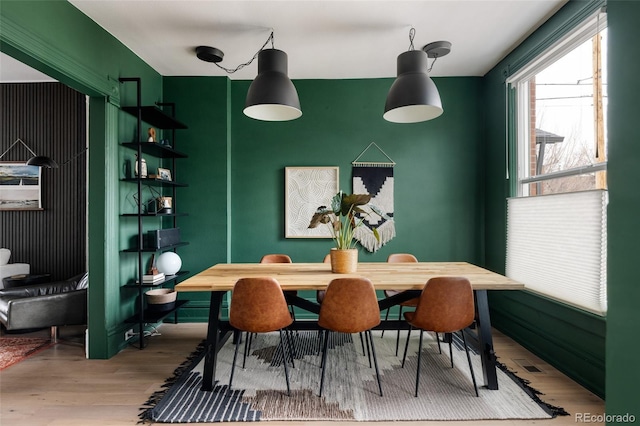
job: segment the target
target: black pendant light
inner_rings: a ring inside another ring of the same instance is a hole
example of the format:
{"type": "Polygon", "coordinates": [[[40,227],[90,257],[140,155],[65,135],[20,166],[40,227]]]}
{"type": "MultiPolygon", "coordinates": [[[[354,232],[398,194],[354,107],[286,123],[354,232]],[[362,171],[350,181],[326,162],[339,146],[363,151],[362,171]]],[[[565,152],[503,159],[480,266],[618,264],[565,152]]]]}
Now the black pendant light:
{"type": "Polygon", "coordinates": [[[286,121],[298,118],[302,115],[298,95],[295,87],[288,77],[288,58],[285,52],[274,48],[274,35],[273,30],[261,48],[248,62],[243,63],[232,69],[219,65],[225,54],[219,49],[208,46],[199,46],[195,49],[197,57],[204,61],[212,63],[229,74],[233,73],[252,63],[254,59],[258,57],[258,74],[250,86],[247,95],[245,103],[244,114],[251,118],[266,121],[286,121]],[[264,49],[270,41],[271,49],[264,49]]]}
{"type": "Polygon", "coordinates": [[[397,59],[397,77],[390,89],[387,96],[383,118],[388,121],[398,123],[415,123],[429,120],[439,117],[443,112],[442,104],[438,90],[435,84],[429,76],[428,57],[435,58],[446,55],[450,49],[450,42],[437,42],[427,45],[421,50],[413,50],[413,38],[416,31],[412,28],[410,32],[410,50],[399,55],[397,59]]]}
{"type": "Polygon", "coordinates": [[[288,63],[287,54],[283,51],[274,48],[260,50],[258,57],[258,74],[249,87],[245,103],[244,114],[254,119],[266,121],[286,121],[298,118],[302,115],[298,95],[295,87],[287,75],[288,63]]]}

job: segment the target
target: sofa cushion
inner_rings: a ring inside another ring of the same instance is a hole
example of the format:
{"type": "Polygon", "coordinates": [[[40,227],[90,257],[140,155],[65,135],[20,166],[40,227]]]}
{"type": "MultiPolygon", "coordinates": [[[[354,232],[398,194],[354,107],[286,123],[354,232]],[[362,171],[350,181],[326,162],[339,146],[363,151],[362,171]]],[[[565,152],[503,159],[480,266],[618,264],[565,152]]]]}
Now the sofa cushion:
{"type": "Polygon", "coordinates": [[[0,266],[5,265],[7,265],[9,261],[11,255],[11,251],[9,249],[5,248],[0,248],[0,266]]]}
{"type": "Polygon", "coordinates": [[[75,277],[74,278],[77,282],[75,289],[77,290],[86,289],[88,288],[88,272],[83,274],[82,274],[75,277]]]}
{"type": "Polygon", "coordinates": [[[6,296],[22,298],[57,294],[80,290],[87,288],[88,276],[87,274],[82,274],[67,280],[63,281],[37,284],[14,287],[4,289],[0,289],[0,297],[6,297],[6,296]]]}

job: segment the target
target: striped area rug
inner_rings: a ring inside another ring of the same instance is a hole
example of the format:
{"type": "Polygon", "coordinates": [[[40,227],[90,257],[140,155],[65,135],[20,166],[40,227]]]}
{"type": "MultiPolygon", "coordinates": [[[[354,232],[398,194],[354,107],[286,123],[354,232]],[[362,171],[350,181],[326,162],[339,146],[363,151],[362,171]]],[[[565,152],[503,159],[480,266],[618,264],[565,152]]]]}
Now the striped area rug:
{"type": "MultiPolygon", "coordinates": [[[[301,332],[296,334],[295,368],[290,368],[291,396],[287,395],[278,333],[262,334],[253,340],[250,353],[243,368],[242,351],[244,344],[240,347],[232,390],[227,389],[234,348],[231,338],[219,352],[215,389],[211,392],[201,392],[202,355],[200,349],[182,368],[178,369],[168,389],[152,396],[141,416],[143,420],[170,423],[288,420],[309,421],[317,420],[384,421],[419,420],[545,419],[564,413],[562,409],[545,404],[513,374],[498,370],[499,390],[479,389],[480,397],[475,397],[464,350],[458,342],[454,342],[453,354],[455,369],[451,368],[448,347],[444,344],[440,355],[434,337],[426,333],[423,349],[419,398],[414,397],[418,332],[413,332],[405,367],[401,369],[402,347],[399,356],[395,356],[395,332],[386,333],[382,339],[379,332],[373,332],[380,370],[384,397],[379,396],[374,368],[370,368],[357,334],[352,336],[332,333],[334,338],[330,340],[323,397],[318,396],[321,371],[317,332],[301,332]]],[[[471,354],[476,376],[482,386],[482,374],[479,356],[471,354]]]]}

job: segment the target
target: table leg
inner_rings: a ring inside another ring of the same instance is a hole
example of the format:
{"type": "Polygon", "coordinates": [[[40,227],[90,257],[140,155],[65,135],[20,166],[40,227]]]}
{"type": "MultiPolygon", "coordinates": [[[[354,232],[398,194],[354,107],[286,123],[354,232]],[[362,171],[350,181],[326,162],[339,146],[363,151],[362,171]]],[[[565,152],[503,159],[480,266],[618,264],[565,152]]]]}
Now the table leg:
{"type": "Polygon", "coordinates": [[[203,373],[203,378],[201,390],[206,391],[212,391],[214,382],[218,348],[217,347],[220,328],[219,326],[222,301],[225,292],[219,291],[212,291],[211,296],[207,336],[205,344],[205,363],[203,373]]]}
{"type": "Polygon", "coordinates": [[[475,290],[475,298],[477,318],[478,327],[478,331],[477,335],[479,344],[479,350],[482,363],[484,382],[488,389],[497,390],[498,386],[496,368],[496,358],[493,346],[488,301],[488,295],[486,290],[475,290]]]}

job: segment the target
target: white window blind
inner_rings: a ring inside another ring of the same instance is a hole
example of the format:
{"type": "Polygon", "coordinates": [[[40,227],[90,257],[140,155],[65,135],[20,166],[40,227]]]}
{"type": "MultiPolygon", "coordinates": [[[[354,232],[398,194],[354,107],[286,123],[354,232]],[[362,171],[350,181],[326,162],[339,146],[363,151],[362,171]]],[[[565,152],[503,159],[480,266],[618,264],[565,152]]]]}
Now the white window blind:
{"type": "Polygon", "coordinates": [[[606,313],[607,306],[606,295],[606,277],[607,235],[606,224],[607,192],[603,190],[590,191],[508,199],[507,218],[507,243],[506,276],[525,284],[526,288],[589,311],[602,315],[606,313]]]}

